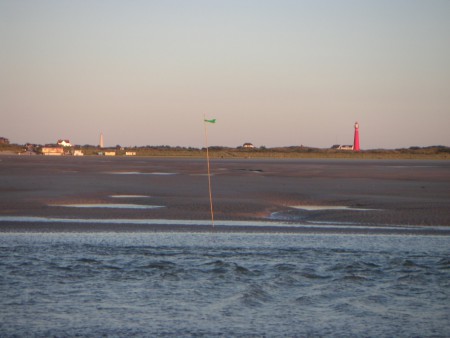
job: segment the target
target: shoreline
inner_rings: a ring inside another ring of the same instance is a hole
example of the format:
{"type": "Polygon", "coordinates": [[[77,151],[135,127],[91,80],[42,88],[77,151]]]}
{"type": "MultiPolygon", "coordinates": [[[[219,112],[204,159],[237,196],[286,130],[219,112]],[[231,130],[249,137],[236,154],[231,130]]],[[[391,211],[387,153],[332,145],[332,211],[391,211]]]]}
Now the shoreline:
{"type": "Polygon", "coordinates": [[[423,235],[450,236],[450,226],[430,225],[421,225],[365,224],[314,224],[272,221],[268,220],[241,221],[227,220],[215,220],[214,226],[207,220],[134,219],[78,219],[35,217],[0,217],[0,234],[11,233],[106,233],[110,232],[119,233],[131,233],[135,232],[150,233],[154,232],[201,233],[265,233],[302,234],[343,234],[366,235],[423,235]]]}
{"type": "MultiPolygon", "coordinates": [[[[252,159],[261,160],[268,159],[281,160],[288,159],[312,159],[365,160],[425,160],[450,161],[450,152],[421,153],[407,150],[406,151],[396,150],[362,150],[358,152],[348,151],[330,151],[327,149],[319,149],[311,152],[305,151],[296,152],[292,151],[250,150],[243,151],[233,150],[226,150],[222,151],[210,150],[210,159],[252,159]]],[[[44,157],[61,158],[73,157],[80,158],[148,158],[171,159],[204,159],[206,155],[203,150],[198,149],[194,151],[173,150],[157,151],[151,151],[141,154],[130,156],[122,155],[108,156],[93,154],[86,154],[82,156],[65,155],[57,156],[46,156],[44,157]]],[[[22,157],[29,156],[45,156],[41,154],[31,153],[17,153],[13,151],[0,151],[0,157],[5,156],[18,156],[22,157]]]]}
{"type": "Polygon", "coordinates": [[[181,225],[177,226],[157,225],[145,226],[101,225],[90,226],[90,225],[83,226],[64,223],[59,223],[57,227],[45,225],[30,225],[18,224],[6,226],[0,225],[0,236],[10,234],[48,233],[49,234],[72,234],[79,233],[90,234],[113,233],[121,234],[132,233],[193,233],[216,234],[280,234],[303,235],[311,234],[320,235],[355,235],[374,236],[378,235],[389,236],[450,236],[450,226],[448,229],[431,227],[418,227],[392,228],[378,227],[373,226],[369,228],[359,227],[336,226],[322,227],[312,227],[308,226],[300,227],[286,227],[276,226],[272,227],[268,226],[263,227],[253,226],[229,226],[225,227],[219,226],[214,227],[199,225],[181,225]]]}

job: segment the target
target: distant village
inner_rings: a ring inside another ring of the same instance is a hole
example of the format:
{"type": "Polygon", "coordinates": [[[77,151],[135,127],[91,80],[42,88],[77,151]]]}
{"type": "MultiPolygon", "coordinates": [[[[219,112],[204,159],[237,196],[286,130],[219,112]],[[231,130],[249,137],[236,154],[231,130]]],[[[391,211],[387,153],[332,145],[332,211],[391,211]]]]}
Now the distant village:
{"type": "MultiPolygon", "coordinates": [[[[89,155],[110,156],[136,156],[137,154],[136,147],[130,149],[126,149],[118,145],[114,148],[105,148],[104,145],[103,133],[101,133],[99,145],[97,147],[89,146],[75,146],[67,139],[60,139],[54,144],[48,144],[43,146],[32,144],[26,144],[24,151],[20,152],[21,153],[32,155],[33,154],[39,154],[47,156],[84,156],[85,154],[84,150],[89,149],[89,155]]],[[[354,145],[334,145],[330,148],[334,150],[353,151],[360,151],[359,142],[359,125],[357,121],[354,126],[355,130],[354,139],[354,145]]],[[[240,146],[236,149],[252,150],[256,148],[252,143],[247,142],[240,146]]],[[[0,136],[0,144],[8,144],[10,143],[8,139],[0,136]]],[[[264,150],[266,149],[263,145],[259,150],[264,150]]],[[[210,147],[213,148],[219,148],[224,149],[227,147],[210,147]]],[[[160,146],[159,148],[165,148],[165,146],[160,146]]],[[[303,149],[303,145],[299,147],[303,149]]],[[[315,148],[307,148],[311,150],[315,148]]],[[[192,150],[194,149],[190,148],[188,149],[192,150]]]]}
{"type": "MultiPolygon", "coordinates": [[[[75,147],[71,144],[70,140],[58,140],[55,146],[47,146],[41,147],[39,153],[43,155],[50,156],[72,155],[73,156],[85,156],[82,150],[75,147]]],[[[124,156],[136,156],[136,151],[126,151],[123,147],[119,147],[115,150],[107,149],[97,152],[97,155],[110,156],[117,156],[117,150],[124,151],[124,156]]],[[[104,147],[99,147],[102,149],[104,147]]]]}
{"type": "MultiPolygon", "coordinates": [[[[416,158],[420,157],[450,159],[450,147],[439,145],[423,147],[412,146],[408,148],[390,149],[375,149],[360,151],[355,149],[355,145],[333,145],[329,148],[316,148],[301,145],[269,148],[262,146],[256,146],[252,143],[247,142],[237,147],[215,146],[209,146],[215,157],[222,158],[228,158],[239,157],[243,158],[258,157],[273,157],[277,158],[302,157],[330,157],[353,158],[355,154],[360,158],[416,158]]],[[[75,145],[67,139],[59,139],[56,143],[42,145],[29,143],[22,145],[11,143],[6,137],[0,137],[0,154],[59,156],[69,156],[73,157],[84,156],[162,156],[177,156],[188,157],[203,156],[205,148],[184,147],[163,145],[124,147],[117,145],[113,147],[105,147],[101,145],[75,145]]]]}
{"type": "MultiPolygon", "coordinates": [[[[67,139],[60,139],[54,144],[48,144],[43,146],[29,143],[25,144],[22,154],[27,154],[31,155],[33,154],[49,156],[83,156],[85,155],[82,149],[83,147],[74,145],[67,139]]],[[[126,156],[136,156],[136,151],[129,151],[124,148],[119,146],[115,148],[105,148],[102,146],[97,146],[102,150],[96,152],[97,155],[110,156],[116,156],[118,152],[126,156]]],[[[0,144],[6,145],[10,144],[9,139],[0,136],[0,144]]],[[[93,146],[89,146],[87,147],[98,148],[93,146]]]]}
{"type": "MultiPolygon", "coordinates": [[[[119,145],[115,147],[104,147],[103,133],[100,133],[99,145],[95,146],[91,145],[87,145],[81,146],[72,144],[69,139],[59,139],[56,143],[43,145],[31,144],[19,145],[10,143],[9,139],[0,136],[0,153],[13,153],[21,155],[68,156],[83,156],[87,155],[104,156],[199,156],[205,148],[180,147],[162,146],[145,146],[123,147],[119,145]]],[[[266,148],[265,146],[255,147],[253,143],[246,142],[239,146],[234,148],[219,146],[210,146],[209,149],[214,151],[217,157],[240,157],[263,156],[287,157],[292,156],[305,156],[304,154],[340,154],[340,156],[352,156],[348,153],[356,153],[360,152],[360,144],[359,123],[355,121],[354,125],[353,144],[342,145],[337,143],[326,149],[302,146],[293,146],[270,148],[266,148]]],[[[364,150],[364,156],[372,155],[376,157],[380,153],[393,155],[404,154],[422,154],[426,155],[437,154],[446,158],[450,155],[450,147],[444,146],[431,146],[429,147],[413,147],[392,150],[380,149],[364,150]]]]}
{"type": "MultiPolygon", "coordinates": [[[[43,146],[29,143],[25,144],[24,149],[20,154],[54,156],[84,156],[85,154],[81,148],[97,148],[101,151],[96,151],[94,155],[105,156],[117,156],[115,155],[133,156],[137,155],[136,147],[129,149],[119,146],[111,148],[105,148],[103,145],[103,139],[101,136],[101,144],[97,146],[83,146],[74,145],[67,139],[60,139],[54,144],[48,144],[43,146]]],[[[249,149],[253,149],[256,147],[251,143],[245,143],[239,148],[249,149]]],[[[9,145],[10,143],[9,139],[0,136],[0,144],[9,145]]],[[[168,146],[157,146],[151,148],[171,148],[168,146]]]]}
{"type": "MultiPolygon", "coordinates": [[[[39,145],[27,143],[19,154],[33,155],[56,156],[84,156],[87,148],[90,148],[89,155],[108,156],[136,156],[137,153],[136,149],[141,149],[136,147],[128,149],[120,146],[112,147],[105,147],[101,144],[97,146],[84,145],[86,146],[73,145],[68,139],[60,139],[54,144],[39,145]]],[[[248,141],[235,149],[254,150],[259,149],[249,142],[248,141]]],[[[353,150],[353,145],[333,145],[330,149],[343,150],[353,150]]],[[[0,136],[0,144],[9,145],[10,143],[9,139],[0,136]]],[[[168,146],[156,146],[151,148],[172,148],[168,146]]],[[[218,148],[223,149],[227,147],[209,147],[212,149],[218,148]]],[[[260,149],[266,149],[263,145],[260,149]]],[[[101,137],[101,143],[103,143],[103,139],[101,137]]],[[[150,148],[148,146],[143,148],[150,148]]]]}

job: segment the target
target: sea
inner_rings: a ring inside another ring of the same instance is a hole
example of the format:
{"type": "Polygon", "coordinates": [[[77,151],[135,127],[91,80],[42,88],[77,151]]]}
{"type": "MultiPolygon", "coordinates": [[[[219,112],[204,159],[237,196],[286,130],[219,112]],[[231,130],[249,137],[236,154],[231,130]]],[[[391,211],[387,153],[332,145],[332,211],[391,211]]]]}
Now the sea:
{"type": "Polygon", "coordinates": [[[0,337],[342,337],[450,337],[450,236],[390,234],[286,233],[261,233],[169,232],[92,232],[0,233],[0,337]]]}

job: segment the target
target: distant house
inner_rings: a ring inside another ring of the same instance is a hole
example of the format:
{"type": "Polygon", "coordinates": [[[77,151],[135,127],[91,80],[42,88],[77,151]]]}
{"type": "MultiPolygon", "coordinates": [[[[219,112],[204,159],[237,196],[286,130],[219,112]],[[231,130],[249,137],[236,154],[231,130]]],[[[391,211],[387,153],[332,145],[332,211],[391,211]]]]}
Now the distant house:
{"type": "Polygon", "coordinates": [[[41,151],[43,155],[50,156],[59,156],[64,155],[64,149],[61,147],[43,147],[41,151]]]}
{"type": "Polygon", "coordinates": [[[125,151],[125,155],[128,156],[136,156],[136,152],[131,151],[127,151],[126,153],[125,151]]]}
{"type": "Polygon", "coordinates": [[[73,156],[84,156],[83,152],[80,150],[74,150],[73,156]]]}
{"type": "Polygon", "coordinates": [[[331,149],[344,150],[353,150],[353,145],[340,145],[336,144],[331,147],[331,149]]]}
{"type": "Polygon", "coordinates": [[[67,147],[72,147],[72,146],[69,140],[58,140],[57,144],[60,146],[67,147]]]}
{"type": "Polygon", "coordinates": [[[7,144],[11,143],[9,141],[9,139],[2,137],[0,137],[0,144],[7,144]]]}
{"type": "Polygon", "coordinates": [[[251,143],[244,143],[243,146],[245,148],[255,148],[255,146],[251,143]]]}
{"type": "Polygon", "coordinates": [[[116,154],[116,152],[114,151],[105,151],[104,154],[106,156],[115,156],[116,154]]]}

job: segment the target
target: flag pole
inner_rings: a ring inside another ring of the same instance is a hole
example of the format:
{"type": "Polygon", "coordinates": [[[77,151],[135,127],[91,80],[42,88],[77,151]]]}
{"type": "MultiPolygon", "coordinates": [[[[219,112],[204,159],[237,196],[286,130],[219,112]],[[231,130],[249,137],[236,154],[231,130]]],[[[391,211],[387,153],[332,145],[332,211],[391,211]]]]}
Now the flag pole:
{"type": "Polygon", "coordinates": [[[210,167],[209,152],[208,143],[207,122],[206,118],[204,115],[204,120],[205,140],[206,147],[207,163],[207,167],[208,185],[209,191],[210,207],[211,217],[212,227],[214,227],[214,217],[213,202],[212,197],[211,180],[210,167]]]}

